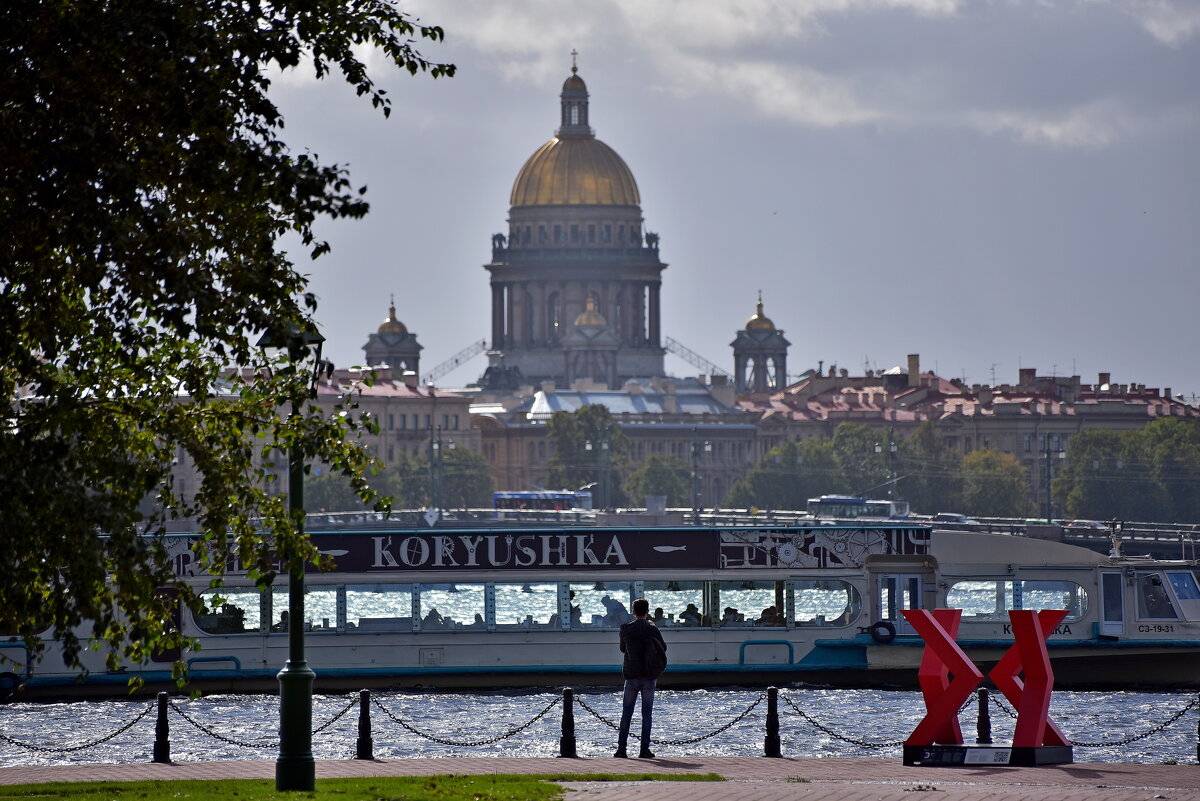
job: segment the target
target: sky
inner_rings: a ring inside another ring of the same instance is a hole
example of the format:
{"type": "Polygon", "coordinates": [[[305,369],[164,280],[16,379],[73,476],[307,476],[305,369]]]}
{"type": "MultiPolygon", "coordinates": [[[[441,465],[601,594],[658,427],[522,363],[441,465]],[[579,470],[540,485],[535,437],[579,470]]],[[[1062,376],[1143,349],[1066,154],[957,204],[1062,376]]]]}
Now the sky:
{"type": "MultiPolygon", "coordinates": [[[[414,78],[367,57],[395,106],[388,120],[344,83],[293,70],[276,76],[271,93],[286,117],[285,138],[293,148],[345,166],[372,206],[367,218],[318,225],[333,251],[313,263],[297,248],[298,269],[310,276],[328,354],[339,367],[362,364],[362,346],[395,300],[397,315],[423,344],[422,374],[490,334],[490,235],[507,230],[508,194],[523,163],[554,134],[573,48],[590,93],[590,121],[598,138],[620,153],[638,181],[646,229],[661,235],[663,333],[731,372],[731,343],[763,294],[765,312],[790,340],[789,374],[832,364],[856,373],[906,364],[907,353],[920,353],[922,369],[974,383],[1015,383],[1020,367],[1094,383],[1106,371],[1113,380],[1200,395],[1196,308],[1200,295],[1200,3],[1195,0],[678,0],[613,0],[516,2],[401,0],[401,8],[447,31],[444,43],[420,45],[427,57],[458,66],[453,79],[414,78]]],[[[487,365],[482,354],[436,382],[447,389],[475,381],[487,365]]],[[[685,377],[701,371],[668,355],[667,373],[685,377]]]]}

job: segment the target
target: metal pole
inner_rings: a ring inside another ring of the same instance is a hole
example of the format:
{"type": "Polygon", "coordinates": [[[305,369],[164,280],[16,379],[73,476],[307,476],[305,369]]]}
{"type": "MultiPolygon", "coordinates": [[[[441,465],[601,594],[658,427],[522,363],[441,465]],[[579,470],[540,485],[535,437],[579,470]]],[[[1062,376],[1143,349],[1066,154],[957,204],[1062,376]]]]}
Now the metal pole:
{"type": "Polygon", "coordinates": [[[170,752],[168,712],[169,697],[167,692],[160,692],[157,696],[157,717],[155,729],[155,739],[153,747],[153,763],[171,764],[170,752]]]}
{"type": "Polygon", "coordinates": [[[370,691],[363,688],[360,692],[360,704],[358,728],[358,736],[356,746],[356,759],[363,760],[373,760],[373,745],[369,707],[370,703],[370,691]]]}
{"type": "Polygon", "coordinates": [[[572,688],[564,688],[562,697],[563,705],[561,728],[560,749],[559,758],[577,758],[574,713],[573,709],[574,699],[572,688]]]}
{"type": "MultiPolygon", "coordinates": [[[[276,764],[276,791],[313,791],[315,787],[315,762],[312,752],[312,689],[316,674],[306,664],[304,640],[305,615],[304,606],[304,562],[294,558],[289,568],[289,612],[288,631],[289,659],[277,676],[280,686],[280,749],[276,764]]],[[[294,446],[289,453],[289,509],[300,528],[298,534],[303,535],[303,454],[294,446]]],[[[294,401],[292,411],[293,418],[300,416],[300,404],[294,401]]]]}
{"type": "Polygon", "coordinates": [[[771,758],[782,758],[781,743],[779,731],[778,700],[778,689],[772,686],[767,688],[767,702],[766,735],[764,741],[764,757],[771,758]]]}
{"type": "Polygon", "coordinates": [[[989,691],[985,688],[979,688],[978,695],[977,744],[992,744],[990,714],[988,704],[989,691]]]}

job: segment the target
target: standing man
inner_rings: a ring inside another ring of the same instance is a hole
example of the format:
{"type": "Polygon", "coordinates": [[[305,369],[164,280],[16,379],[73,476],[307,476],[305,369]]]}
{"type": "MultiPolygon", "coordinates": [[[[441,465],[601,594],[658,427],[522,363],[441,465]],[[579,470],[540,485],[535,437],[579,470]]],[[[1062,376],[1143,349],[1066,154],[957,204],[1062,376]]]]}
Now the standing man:
{"type": "Polygon", "coordinates": [[[620,626],[620,649],[624,655],[623,663],[624,691],[622,715],[619,730],[618,747],[614,757],[627,758],[627,743],[634,706],[640,693],[642,702],[642,721],[640,758],[655,758],[650,750],[652,711],[657,678],[666,667],[666,645],[658,628],[649,617],[649,603],[644,597],[633,601],[632,608],[635,619],[620,626]]]}

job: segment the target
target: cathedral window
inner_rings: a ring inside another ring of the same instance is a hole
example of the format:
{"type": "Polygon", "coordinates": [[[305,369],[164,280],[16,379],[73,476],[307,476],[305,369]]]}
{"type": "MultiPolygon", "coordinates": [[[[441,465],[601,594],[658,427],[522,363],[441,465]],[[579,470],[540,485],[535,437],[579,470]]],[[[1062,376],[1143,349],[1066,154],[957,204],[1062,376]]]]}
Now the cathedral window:
{"type": "Polygon", "coordinates": [[[588,243],[596,243],[596,226],[593,224],[588,224],[588,235],[587,239],[588,243]]]}
{"type": "Polygon", "coordinates": [[[601,243],[611,243],[612,239],[612,225],[607,223],[603,225],[601,232],[601,243]]]}
{"type": "Polygon", "coordinates": [[[561,226],[556,224],[554,227],[554,240],[555,244],[561,244],[565,242],[565,237],[564,232],[561,226]]]}
{"type": "Polygon", "coordinates": [[[538,225],[538,244],[543,245],[547,243],[547,237],[546,230],[544,225],[538,225]]]}
{"type": "Polygon", "coordinates": [[[570,228],[570,240],[573,245],[581,241],[581,233],[578,225],[572,224],[570,228]]]}
{"type": "Polygon", "coordinates": [[[572,105],[570,108],[570,125],[579,125],[579,109],[578,105],[572,105]]]}

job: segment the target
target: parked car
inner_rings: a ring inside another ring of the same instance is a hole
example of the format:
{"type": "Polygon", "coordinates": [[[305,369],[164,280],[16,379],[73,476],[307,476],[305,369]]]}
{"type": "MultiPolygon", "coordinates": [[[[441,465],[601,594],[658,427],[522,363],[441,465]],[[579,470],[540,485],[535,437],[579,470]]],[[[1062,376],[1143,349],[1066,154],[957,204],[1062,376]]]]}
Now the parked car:
{"type": "Polygon", "coordinates": [[[947,525],[956,529],[976,531],[981,529],[981,525],[977,520],[970,518],[963,514],[957,513],[939,512],[930,519],[935,526],[939,524],[947,525]]]}
{"type": "Polygon", "coordinates": [[[1088,520],[1072,520],[1065,525],[1069,529],[1099,533],[1109,533],[1110,529],[1110,525],[1102,521],[1088,520]]]}

